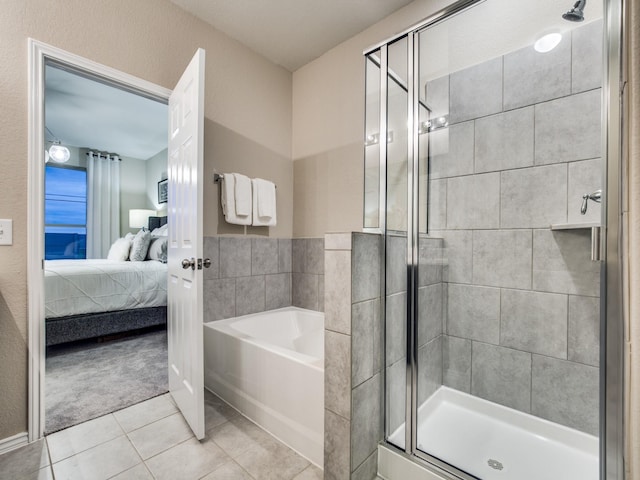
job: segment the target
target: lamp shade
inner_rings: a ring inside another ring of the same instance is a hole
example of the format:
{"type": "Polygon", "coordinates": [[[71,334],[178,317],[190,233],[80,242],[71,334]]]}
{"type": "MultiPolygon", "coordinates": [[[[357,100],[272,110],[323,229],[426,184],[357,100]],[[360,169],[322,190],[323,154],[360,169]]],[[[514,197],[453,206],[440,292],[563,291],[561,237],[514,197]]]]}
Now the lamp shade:
{"type": "Polygon", "coordinates": [[[156,211],[147,209],[130,209],[129,212],[129,227],[133,229],[148,227],[149,216],[156,216],[156,211]]]}

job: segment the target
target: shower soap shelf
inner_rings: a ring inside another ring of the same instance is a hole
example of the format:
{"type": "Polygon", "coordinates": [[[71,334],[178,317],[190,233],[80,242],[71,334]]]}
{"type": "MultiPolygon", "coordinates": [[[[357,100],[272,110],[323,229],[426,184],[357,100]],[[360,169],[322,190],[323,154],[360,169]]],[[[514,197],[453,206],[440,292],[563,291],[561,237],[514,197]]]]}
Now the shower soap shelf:
{"type": "Polygon", "coordinates": [[[586,223],[560,224],[552,224],[550,228],[552,231],[584,229],[591,229],[591,261],[598,261],[602,258],[601,255],[601,241],[600,237],[601,233],[601,226],[599,222],[584,222],[586,223]]]}
{"type": "Polygon", "coordinates": [[[584,223],[577,223],[555,224],[550,225],[551,230],[564,230],[577,229],[598,228],[601,226],[599,222],[588,222],[584,223]]]}

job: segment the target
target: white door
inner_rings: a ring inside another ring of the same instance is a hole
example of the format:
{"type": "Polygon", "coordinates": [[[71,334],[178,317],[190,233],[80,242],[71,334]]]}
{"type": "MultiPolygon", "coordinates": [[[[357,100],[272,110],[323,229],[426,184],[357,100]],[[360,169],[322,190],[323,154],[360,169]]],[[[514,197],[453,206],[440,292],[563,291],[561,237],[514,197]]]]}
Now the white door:
{"type": "Polygon", "coordinates": [[[204,385],[203,334],[202,209],[202,196],[205,50],[199,48],[169,98],[168,191],[168,219],[169,231],[168,254],[168,347],[169,389],[178,407],[198,439],[204,438],[204,385]]]}

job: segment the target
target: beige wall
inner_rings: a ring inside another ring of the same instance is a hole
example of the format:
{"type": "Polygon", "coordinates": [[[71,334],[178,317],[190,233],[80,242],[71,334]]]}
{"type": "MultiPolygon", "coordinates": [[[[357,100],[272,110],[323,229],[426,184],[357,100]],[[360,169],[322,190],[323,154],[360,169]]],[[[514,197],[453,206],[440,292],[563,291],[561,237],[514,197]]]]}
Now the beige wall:
{"type": "MultiPolygon", "coordinates": [[[[628,263],[627,292],[640,292],[640,117],[640,4],[636,1],[626,0],[628,19],[629,48],[627,52],[628,74],[627,104],[629,119],[625,133],[629,141],[627,163],[629,173],[628,186],[629,190],[628,205],[628,263]]],[[[631,480],[640,480],[640,433],[640,297],[631,293],[625,304],[626,322],[625,335],[627,341],[625,345],[626,377],[626,448],[626,479],[631,480]]]]}
{"type": "Polygon", "coordinates": [[[145,165],[146,191],[146,208],[157,210],[159,216],[163,216],[167,215],[166,209],[167,203],[158,203],[158,182],[164,179],[168,178],[167,169],[168,171],[168,159],[167,150],[166,148],[146,160],[145,165]]]}
{"type": "MultiPolygon", "coordinates": [[[[0,56],[3,60],[3,71],[0,77],[0,101],[3,113],[0,120],[0,218],[14,218],[13,246],[0,247],[0,408],[0,440],[27,430],[27,218],[27,38],[31,37],[171,89],[199,46],[207,51],[205,167],[209,174],[214,167],[234,168],[236,152],[250,152],[250,156],[240,159],[243,169],[251,175],[277,178],[280,205],[279,224],[268,233],[275,236],[290,236],[292,232],[291,198],[292,183],[291,146],[291,73],[268,61],[165,0],[55,0],[2,0],[0,20],[0,56]],[[231,134],[216,144],[221,131],[231,134]]],[[[217,188],[206,175],[205,194],[209,207],[205,212],[205,235],[216,235],[219,223],[215,214],[218,208],[217,188]]]]}
{"type": "Polygon", "coordinates": [[[138,229],[133,229],[129,228],[129,209],[137,209],[152,208],[147,206],[146,189],[146,181],[144,180],[146,175],[146,161],[128,157],[121,157],[120,170],[120,236],[124,236],[128,232],[136,233],[138,229]]]}
{"type": "Polygon", "coordinates": [[[364,67],[363,50],[417,23],[434,12],[453,2],[445,0],[417,0],[336,47],[295,72],[293,76],[293,121],[294,195],[294,237],[317,237],[327,232],[358,231],[362,229],[363,164],[364,100],[364,67]],[[319,173],[328,173],[325,178],[319,173]]]}

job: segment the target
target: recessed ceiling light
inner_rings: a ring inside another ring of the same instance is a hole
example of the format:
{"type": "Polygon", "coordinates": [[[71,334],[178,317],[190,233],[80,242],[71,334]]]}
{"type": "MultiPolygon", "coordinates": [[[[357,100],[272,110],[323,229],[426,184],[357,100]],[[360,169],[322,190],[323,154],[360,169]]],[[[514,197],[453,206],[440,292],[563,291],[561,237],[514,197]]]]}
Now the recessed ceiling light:
{"type": "Polygon", "coordinates": [[[538,52],[542,53],[546,53],[552,50],[561,42],[562,36],[560,33],[551,33],[543,36],[536,41],[534,45],[534,49],[538,52]]]}

